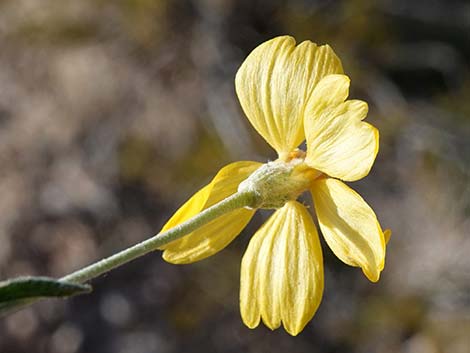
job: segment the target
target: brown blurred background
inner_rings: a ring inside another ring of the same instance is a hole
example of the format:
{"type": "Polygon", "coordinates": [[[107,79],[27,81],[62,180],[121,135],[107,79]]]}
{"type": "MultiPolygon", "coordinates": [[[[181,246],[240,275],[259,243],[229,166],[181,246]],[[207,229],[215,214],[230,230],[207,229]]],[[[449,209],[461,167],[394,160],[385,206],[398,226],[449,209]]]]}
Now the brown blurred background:
{"type": "Polygon", "coordinates": [[[244,119],[234,91],[234,74],[248,53],[260,43],[282,33],[331,45],[341,58],[346,72],[352,79],[352,96],[370,102],[369,121],[381,130],[381,150],[372,172],[365,180],[352,184],[375,209],[383,226],[393,229],[385,270],[378,285],[369,283],[358,269],[346,267],[323,246],[326,264],[324,300],[313,321],[294,339],[281,329],[273,332],[262,326],[255,330],[246,329],[239,316],[238,301],[240,259],[252,234],[269,213],[260,213],[235,242],[216,256],[193,265],[177,266],[164,263],[159,253],[151,254],[94,281],[94,293],[65,301],[45,301],[0,321],[0,352],[104,353],[245,352],[357,352],[470,353],[470,3],[465,0],[359,0],[355,1],[191,0],[0,0],[0,279],[20,275],[60,276],[155,234],[176,208],[227,163],[242,159],[265,161],[275,155],[244,119]]]}

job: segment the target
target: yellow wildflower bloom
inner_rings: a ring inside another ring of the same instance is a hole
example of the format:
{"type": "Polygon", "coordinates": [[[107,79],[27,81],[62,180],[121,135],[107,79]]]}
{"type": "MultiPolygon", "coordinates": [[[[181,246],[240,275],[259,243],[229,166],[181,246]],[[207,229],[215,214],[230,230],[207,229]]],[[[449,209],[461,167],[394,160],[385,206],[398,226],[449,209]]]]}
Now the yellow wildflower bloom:
{"type": "Polygon", "coordinates": [[[297,335],[312,318],[320,303],[323,291],[323,261],[319,238],[314,222],[306,207],[295,200],[304,191],[311,191],[321,231],[327,243],[338,258],[349,265],[360,267],[370,281],[377,281],[384,266],[385,252],[385,241],[390,235],[389,230],[384,234],[373,211],[361,197],[341,181],[353,181],[363,178],[369,173],[378,151],[378,130],[363,121],[368,111],[366,102],[347,99],[349,88],[349,78],[343,74],[341,62],[328,45],[319,46],[307,40],[296,46],[293,37],[282,36],[261,44],[248,56],[236,75],[236,91],[243,109],[251,124],[276,151],[280,157],[275,161],[264,164],[247,161],[233,163],[221,169],[212,181],[187,201],[164,226],[163,230],[174,227],[237,191],[251,190],[258,196],[256,205],[251,209],[238,209],[218,218],[186,236],[162,247],[164,259],[172,263],[189,263],[203,259],[223,249],[237,236],[250,220],[257,208],[272,208],[276,210],[266,223],[253,236],[241,264],[240,306],[242,319],[248,327],[255,328],[261,320],[270,328],[275,329],[282,325],[292,335],[297,335]],[[302,151],[297,148],[306,139],[307,151],[302,151]]]}

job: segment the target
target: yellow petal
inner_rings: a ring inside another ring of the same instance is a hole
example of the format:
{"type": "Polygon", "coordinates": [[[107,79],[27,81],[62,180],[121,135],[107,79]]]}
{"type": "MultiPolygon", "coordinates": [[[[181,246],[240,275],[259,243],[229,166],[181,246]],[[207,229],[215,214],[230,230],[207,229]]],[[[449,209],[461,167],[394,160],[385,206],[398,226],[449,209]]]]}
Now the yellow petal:
{"type": "Polygon", "coordinates": [[[346,100],[349,94],[350,80],[348,76],[340,74],[331,74],[320,80],[315,88],[313,93],[307,103],[305,119],[312,119],[312,117],[318,116],[324,109],[333,106],[333,107],[338,105],[346,100]]]}
{"type": "Polygon", "coordinates": [[[330,178],[315,180],[312,189],[315,208],[322,233],[326,241],[336,256],[348,265],[361,267],[368,279],[374,282],[378,281],[380,274],[384,267],[385,253],[385,243],[384,236],[375,214],[369,205],[364,201],[360,195],[340,181],[330,178]]]}
{"type": "Polygon", "coordinates": [[[235,82],[237,94],[244,112],[254,127],[269,144],[277,151],[280,156],[286,155],[299,145],[305,138],[303,127],[303,119],[306,101],[313,91],[314,87],[324,76],[334,73],[342,73],[342,67],[339,59],[328,45],[319,46],[309,41],[304,41],[296,47],[294,38],[287,36],[281,36],[266,42],[254,49],[241,66],[237,73],[235,82]]]}
{"type": "Polygon", "coordinates": [[[385,243],[386,243],[387,245],[390,240],[392,233],[393,232],[389,229],[386,229],[383,231],[385,243]]]}
{"type": "Polygon", "coordinates": [[[349,78],[344,75],[330,75],[322,80],[317,86],[307,104],[304,121],[307,144],[307,152],[306,163],[311,167],[331,176],[347,181],[354,181],[362,178],[368,174],[372,166],[378,151],[379,143],[379,134],[377,129],[371,125],[362,121],[366,117],[368,110],[367,104],[361,101],[353,100],[344,101],[348,94],[349,84],[349,78]]]}
{"type": "MultiPolygon", "coordinates": [[[[164,251],[163,258],[168,262],[181,264],[194,262],[210,256],[226,247],[241,231],[246,225],[254,214],[254,210],[249,210],[244,208],[232,211],[212,221],[180,239],[176,240],[161,247],[164,251]]],[[[213,180],[189,199],[170,219],[162,228],[161,232],[172,228],[196,215],[200,212],[236,192],[239,184],[262,164],[248,161],[243,161],[230,164],[220,170],[213,180]]]]}
{"type": "Polygon", "coordinates": [[[275,212],[270,218],[257,232],[251,240],[242,261],[241,272],[240,303],[241,315],[244,322],[248,327],[253,328],[259,324],[260,318],[271,330],[279,327],[282,322],[285,329],[292,335],[297,335],[312,318],[320,303],[323,291],[323,266],[322,253],[317,232],[311,217],[306,208],[302,205],[295,201],[290,201],[283,207],[275,212]]]}

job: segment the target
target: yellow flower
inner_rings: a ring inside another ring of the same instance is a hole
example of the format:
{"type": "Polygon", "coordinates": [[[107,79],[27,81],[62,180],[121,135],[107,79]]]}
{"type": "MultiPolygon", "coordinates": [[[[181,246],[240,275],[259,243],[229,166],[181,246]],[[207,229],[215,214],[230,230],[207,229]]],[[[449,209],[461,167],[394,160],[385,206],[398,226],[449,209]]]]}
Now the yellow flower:
{"type": "Polygon", "coordinates": [[[378,130],[363,121],[368,111],[366,102],[348,99],[349,79],[343,73],[341,63],[329,45],[319,46],[307,40],[296,46],[293,37],[282,36],[261,44],[248,56],[236,75],[236,91],[242,107],[251,124],[276,151],[280,157],[275,161],[264,164],[248,161],[232,163],[221,169],[214,179],[186,202],[163,227],[162,231],[174,227],[239,190],[250,190],[256,193],[258,202],[253,209],[244,208],[229,212],[186,236],[162,247],[164,260],[178,264],[189,263],[203,259],[223,249],[237,236],[250,220],[257,208],[272,208],[277,209],[266,223],[253,236],[241,264],[240,308],[243,321],[250,328],[257,327],[261,319],[272,330],[282,325],[292,335],[297,335],[312,318],[320,303],[324,285],[322,252],[316,227],[306,207],[295,200],[304,191],[311,191],[321,231],[327,243],[336,256],[348,265],[360,267],[369,280],[376,282],[384,266],[385,252],[385,239],[390,234],[387,230],[385,236],[373,211],[361,197],[341,181],[354,181],[365,177],[370,170],[378,151],[378,130]],[[297,148],[306,139],[307,152],[303,152],[297,148]]]}

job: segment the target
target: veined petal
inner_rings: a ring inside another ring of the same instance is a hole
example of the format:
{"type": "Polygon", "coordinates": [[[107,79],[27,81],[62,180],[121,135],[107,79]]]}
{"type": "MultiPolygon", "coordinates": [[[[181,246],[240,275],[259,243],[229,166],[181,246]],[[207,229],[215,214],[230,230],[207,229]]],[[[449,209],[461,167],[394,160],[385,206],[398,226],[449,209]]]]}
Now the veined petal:
{"type": "Polygon", "coordinates": [[[332,178],[318,179],[313,183],[312,192],[315,208],[322,233],[327,243],[337,257],[347,264],[353,266],[361,267],[368,279],[374,282],[378,281],[380,274],[384,267],[385,255],[385,244],[384,235],[375,214],[369,205],[364,201],[360,195],[340,181],[332,178]]]}
{"type": "Polygon", "coordinates": [[[324,78],[317,86],[307,104],[304,121],[307,144],[307,156],[305,161],[308,165],[329,175],[347,181],[354,181],[362,178],[368,174],[372,166],[378,151],[379,143],[379,134],[377,129],[371,125],[362,121],[366,117],[368,110],[367,103],[357,100],[349,100],[344,102],[348,94],[349,84],[349,78],[344,75],[331,75],[324,78]]]}
{"type": "Polygon", "coordinates": [[[342,73],[342,67],[339,59],[328,45],[319,46],[309,41],[304,41],[296,47],[294,38],[287,36],[281,36],[266,42],[254,49],[241,66],[237,73],[235,82],[237,94],[244,112],[253,126],[270,145],[282,156],[290,152],[300,144],[305,138],[303,126],[303,118],[306,103],[315,86],[324,76],[335,73],[342,73]]]}
{"type": "Polygon", "coordinates": [[[314,90],[314,91],[307,104],[305,119],[312,119],[312,117],[318,116],[325,108],[337,106],[345,101],[349,94],[350,80],[348,76],[340,74],[331,74],[320,80],[314,90]]]}
{"type": "MultiPolygon", "coordinates": [[[[163,257],[168,262],[181,264],[194,262],[210,256],[226,247],[241,231],[246,225],[254,214],[254,210],[242,208],[230,212],[212,221],[182,238],[169,243],[160,248],[164,250],[163,257]]],[[[261,163],[246,161],[241,161],[230,164],[221,169],[211,182],[190,198],[170,219],[164,226],[161,231],[162,232],[174,227],[196,215],[202,211],[236,192],[239,184],[259,167],[261,163]]]]}
{"type": "Polygon", "coordinates": [[[320,303],[322,296],[324,284],[323,279],[323,264],[322,253],[318,236],[313,220],[305,207],[296,201],[291,201],[275,212],[253,237],[243,258],[241,268],[240,306],[242,319],[247,326],[251,328],[257,327],[261,318],[270,329],[276,329],[282,323],[287,332],[294,336],[298,334],[312,318],[320,303]]]}

